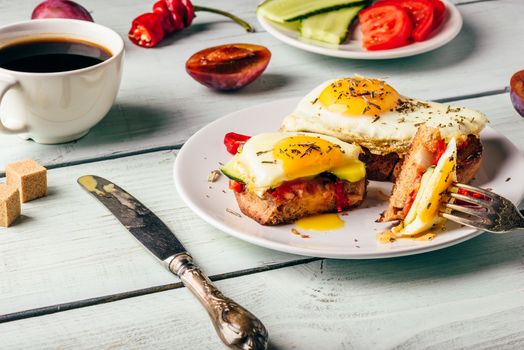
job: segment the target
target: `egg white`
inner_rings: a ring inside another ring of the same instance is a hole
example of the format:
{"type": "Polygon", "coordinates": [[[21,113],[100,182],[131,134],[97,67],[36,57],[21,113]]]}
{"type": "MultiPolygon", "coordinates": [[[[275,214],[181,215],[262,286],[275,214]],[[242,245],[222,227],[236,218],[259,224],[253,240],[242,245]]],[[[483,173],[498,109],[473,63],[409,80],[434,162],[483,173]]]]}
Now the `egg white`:
{"type": "Polygon", "coordinates": [[[395,110],[386,112],[377,117],[367,115],[353,116],[345,115],[323,107],[319,100],[320,93],[328,86],[338,80],[334,79],[323,83],[306,95],[299,103],[293,112],[284,119],[281,127],[281,131],[303,131],[319,133],[336,137],[347,142],[354,142],[368,148],[372,153],[381,154],[396,152],[402,154],[406,152],[419,126],[423,124],[440,129],[441,136],[448,141],[454,136],[461,134],[471,134],[478,135],[488,121],[485,115],[478,111],[462,107],[454,107],[444,104],[419,100],[400,96],[401,101],[410,108],[401,112],[395,110]]]}
{"type": "Polygon", "coordinates": [[[287,177],[284,171],[282,161],[275,158],[272,151],[280,140],[293,136],[303,135],[321,138],[334,144],[340,146],[345,161],[349,162],[358,160],[358,157],[361,152],[361,147],[341,141],[333,137],[329,136],[312,133],[296,132],[284,132],[282,133],[267,133],[259,134],[250,138],[243,146],[242,150],[234,156],[229,165],[234,167],[236,173],[241,174],[240,176],[250,189],[259,195],[268,189],[277,186],[283,182],[293,180],[287,177]]]}

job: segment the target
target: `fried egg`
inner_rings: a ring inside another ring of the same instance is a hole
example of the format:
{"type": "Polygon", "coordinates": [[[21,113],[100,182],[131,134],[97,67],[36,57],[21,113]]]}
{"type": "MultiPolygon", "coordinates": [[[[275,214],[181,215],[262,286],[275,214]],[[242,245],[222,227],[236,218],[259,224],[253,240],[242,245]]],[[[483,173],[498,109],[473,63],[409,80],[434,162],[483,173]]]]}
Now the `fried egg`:
{"type": "Polygon", "coordinates": [[[339,140],[333,137],[312,133],[284,132],[286,133],[264,133],[252,137],[244,144],[242,148],[221,170],[228,177],[245,183],[248,189],[260,195],[271,188],[275,188],[285,181],[313,177],[324,172],[329,172],[344,180],[355,182],[359,181],[365,177],[365,166],[358,158],[361,151],[360,147],[339,140]]]}
{"type": "Polygon", "coordinates": [[[333,136],[347,142],[352,142],[368,148],[373,154],[385,154],[393,152],[405,154],[419,126],[423,124],[439,129],[443,137],[448,141],[456,134],[471,134],[478,135],[487,122],[486,116],[480,112],[471,109],[432,102],[423,101],[402,96],[392,87],[382,80],[354,77],[328,81],[320,85],[303,98],[292,113],[284,119],[281,127],[281,131],[300,131],[313,132],[333,136]]]}
{"type": "Polygon", "coordinates": [[[392,231],[396,236],[413,236],[427,231],[444,221],[439,215],[440,204],[443,196],[454,181],[456,181],[456,167],[457,151],[455,139],[453,137],[435,167],[428,168],[422,177],[420,186],[413,203],[404,220],[400,225],[393,228],[392,231]]]}

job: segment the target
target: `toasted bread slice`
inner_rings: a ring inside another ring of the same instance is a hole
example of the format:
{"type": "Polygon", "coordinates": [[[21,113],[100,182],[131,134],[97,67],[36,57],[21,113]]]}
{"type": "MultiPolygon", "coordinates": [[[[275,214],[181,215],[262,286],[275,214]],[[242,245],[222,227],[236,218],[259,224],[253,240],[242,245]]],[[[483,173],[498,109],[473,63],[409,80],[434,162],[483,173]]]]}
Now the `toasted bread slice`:
{"type": "Polygon", "coordinates": [[[313,179],[297,180],[285,183],[273,190],[268,191],[261,197],[246,189],[241,192],[235,192],[237,202],[242,213],[263,225],[275,225],[289,223],[306,216],[330,212],[336,212],[341,205],[340,201],[345,202],[342,209],[354,208],[362,202],[365,196],[367,180],[363,179],[355,183],[339,180],[331,176],[320,175],[313,179]],[[337,199],[337,182],[343,184],[343,191],[342,198],[337,199]]]}
{"type": "MultiPolygon", "coordinates": [[[[399,174],[402,167],[403,162],[406,157],[402,158],[396,153],[390,153],[382,155],[372,153],[364,147],[360,158],[366,165],[367,176],[368,180],[381,181],[395,181],[399,174]]],[[[458,160],[457,175],[459,182],[468,183],[474,176],[480,167],[482,155],[482,146],[478,137],[474,135],[468,135],[467,137],[463,137],[458,140],[458,160]]]]}

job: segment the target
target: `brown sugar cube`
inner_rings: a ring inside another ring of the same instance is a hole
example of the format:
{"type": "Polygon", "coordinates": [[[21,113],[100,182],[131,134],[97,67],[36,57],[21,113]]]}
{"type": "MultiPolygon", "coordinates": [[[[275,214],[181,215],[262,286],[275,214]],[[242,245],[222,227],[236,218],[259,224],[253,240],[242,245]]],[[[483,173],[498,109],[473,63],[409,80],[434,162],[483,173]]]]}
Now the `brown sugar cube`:
{"type": "Polygon", "coordinates": [[[20,194],[21,201],[24,203],[44,196],[47,194],[47,170],[42,166],[33,160],[25,160],[6,165],[6,172],[7,184],[9,185],[18,187],[20,194]]]}
{"type": "Polygon", "coordinates": [[[17,187],[13,186],[9,186],[4,184],[0,184],[0,226],[7,227],[11,225],[15,219],[19,217],[21,212],[20,192],[17,187]]]}

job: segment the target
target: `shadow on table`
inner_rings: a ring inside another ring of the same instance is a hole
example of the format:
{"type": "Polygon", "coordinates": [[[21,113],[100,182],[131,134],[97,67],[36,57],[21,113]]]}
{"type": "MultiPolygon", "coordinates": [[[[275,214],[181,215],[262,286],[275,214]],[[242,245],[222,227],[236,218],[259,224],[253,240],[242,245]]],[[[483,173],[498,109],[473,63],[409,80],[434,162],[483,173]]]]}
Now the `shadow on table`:
{"type": "Polygon", "coordinates": [[[172,110],[155,106],[152,104],[144,105],[124,103],[116,103],[111,109],[104,119],[92,129],[88,135],[82,139],[77,141],[79,146],[102,145],[106,144],[113,145],[116,143],[125,141],[152,138],[156,136],[160,133],[164,133],[168,130],[173,130],[176,128],[183,128],[183,121],[180,117],[181,113],[177,110],[172,110]]]}
{"type": "Polygon", "coordinates": [[[224,95],[225,98],[228,95],[235,95],[242,96],[257,95],[261,93],[265,93],[274,92],[279,89],[283,88],[292,84],[293,77],[279,74],[268,73],[264,73],[250,84],[241,89],[229,91],[211,90],[209,92],[219,95],[224,95]]]}
{"type": "Polygon", "coordinates": [[[167,46],[176,45],[177,40],[181,40],[196,34],[200,32],[212,31],[214,26],[215,26],[220,22],[216,21],[217,22],[196,22],[198,23],[193,22],[190,27],[185,29],[181,31],[168,36],[161,41],[156,47],[159,48],[167,46]]]}
{"type": "Polygon", "coordinates": [[[457,278],[470,274],[481,273],[486,270],[495,269],[504,265],[521,264],[524,247],[524,235],[515,232],[503,235],[498,235],[486,233],[471,240],[452,247],[428,253],[411,256],[380,260],[364,260],[360,261],[338,260],[325,260],[320,268],[319,274],[322,274],[334,268],[333,276],[344,276],[348,283],[355,283],[358,279],[366,283],[380,284],[387,283],[403,283],[409,281],[457,278]]]}

